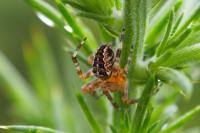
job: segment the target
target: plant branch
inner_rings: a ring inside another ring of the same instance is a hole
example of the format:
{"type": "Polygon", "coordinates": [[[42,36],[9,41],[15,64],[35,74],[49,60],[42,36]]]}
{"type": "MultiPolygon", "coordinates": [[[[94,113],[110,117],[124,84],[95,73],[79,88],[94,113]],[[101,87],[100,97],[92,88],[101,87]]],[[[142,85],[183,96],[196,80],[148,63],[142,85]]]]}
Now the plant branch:
{"type": "Polygon", "coordinates": [[[123,43],[122,47],[122,51],[120,61],[120,65],[123,69],[127,63],[130,51],[131,46],[133,41],[133,36],[134,32],[133,30],[134,28],[133,23],[133,19],[134,11],[133,13],[134,1],[132,0],[125,0],[124,3],[124,26],[125,30],[123,43]]]}
{"type": "Polygon", "coordinates": [[[79,93],[78,92],[76,96],[80,106],[81,106],[82,110],[84,113],[92,129],[94,133],[103,133],[98,122],[97,122],[95,118],[92,114],[84,100],[81,94],[79,93]]]}

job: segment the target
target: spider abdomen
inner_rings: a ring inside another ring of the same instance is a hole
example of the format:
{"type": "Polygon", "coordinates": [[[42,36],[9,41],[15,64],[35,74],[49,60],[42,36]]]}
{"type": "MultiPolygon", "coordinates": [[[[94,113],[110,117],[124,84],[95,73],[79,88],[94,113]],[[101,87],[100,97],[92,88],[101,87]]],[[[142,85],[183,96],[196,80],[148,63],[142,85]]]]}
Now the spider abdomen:
{"type": "Polygon", "coordinates": [[[96,77],[101,79],[104,80],[108,79],[111,75],[112,73],[112,69],[114,62],[114,53],[111,48],[111,45],[102,45],[97,51],[94,58],[93,65],[93,72],[96,77]]]}

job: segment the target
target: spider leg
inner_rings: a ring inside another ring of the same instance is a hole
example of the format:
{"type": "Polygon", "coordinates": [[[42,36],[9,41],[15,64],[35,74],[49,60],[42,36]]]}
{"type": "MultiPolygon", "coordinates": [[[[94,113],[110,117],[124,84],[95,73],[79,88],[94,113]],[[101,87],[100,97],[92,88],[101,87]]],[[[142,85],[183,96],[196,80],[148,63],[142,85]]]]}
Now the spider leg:
{"type": "Polygon", "coordinates": [[[103,90],[103,93],[107,98],[113,106],[114,108],[119,109],[120,109],[118,104],[115,102],[114,101],[114,100],[110,94],[108,90],[103,90]]]}
{"type": "Polygon", "coordinates": [[[97,79],[95,80],[94,80],[91,82],[83,86],[81,90],[82,90],[83,93],[90,93],[92,95],[96,95],[96,89],[100,87],[101,85],[101,81],[97,79]]]}
{"type": "Polygon", "coordinates": [[[121,54],[121,48],[118,48],[116,51],[115,57],[115,61],[118,62],[119,62],[119,61],[121,54]]]}
{"type": "Polygon", "coordinates": [[[88,64],[92,64],[94,59],[94,55],[92,53],[88,58],[87,60],[88,64]]]}
{"type": "Polygon", "coordinates": [[[138,103],[140,99],[129,99],[128,96],[128,88],[126,88],[123,93],[122,100],[125,104],[133,104],[138,103]]]}
{"type": "Polygon", "coordinates": [[[84,74],[81,69],[77,59],[77,56],[78,52],[83,45],[86,40],[86,38],[84,38],[77,47],[75,51],[73,52],[72,57],[72,61],[75,65],[76,69],[76,71],[79,77],[83,80],[84,80],[90,77],[91,75],[92,77],[92,70],[90,70],[84,74]]]}
{"type": "Polygon", "coordinates": [[[125,28],[122,28],[122,30],[120,34],[120,42],[124,41],[125,33],[125,28]]]}

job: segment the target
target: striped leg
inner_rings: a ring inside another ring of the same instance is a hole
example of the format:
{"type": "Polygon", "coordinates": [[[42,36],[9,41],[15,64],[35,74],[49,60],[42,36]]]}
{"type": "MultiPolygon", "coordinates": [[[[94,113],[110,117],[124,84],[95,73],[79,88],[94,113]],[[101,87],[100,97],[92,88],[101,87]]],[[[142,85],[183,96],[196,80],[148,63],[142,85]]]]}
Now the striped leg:
{"type": "Polygon", "coordinates": [[[76,69],[76,71],[79,77],[83,80],[87,79],[88,77],[92,76],[93,72],[92,74],[92,70],[87,71],[89,72],[83,73],[78,62],[77,57],[78,52],[85,42],[86,40],[86,39],[85,37],[77,47],[73,54],[72,55],[72,60],[75,65],[76,69]]]}
{"type": "Polygon", "coordinates": [[[115,58],[116,62],[120,62],[119,61],[121,54],[121,48],[118,48],[116,51],[115,58]]]}
{"type": "Polygon", "coordinates": [[[89,56],[87,60],[88,64],[92,64],[94,59],[94,55],[93,54],[89,56]]]}
{"type": "Polygon", "coordinates": [[[123,28],[120,34],[120,42],[123,42],[124,40],[125,28],[123,28]]]}
{"type": "Polygon", "coordinates": [[[103,93],[107,98],[113,106],[115,108],[119,110],[120,110],[120,107],[119,106],[114,100],[110,94],[108,90],[104,90],[103,93]]]}
{"type": "MultiPolygon", "coordinates": [[[[121,48],[118,48],[116,51],[116,53],[115,58],[116,62],[120,62],[119,61],[121,54],[121,48]]],[[[129,55],[128,60],[128,64],[132,63],[131,62],[131,59],[129,55]]],[[[131,47],[130,53],[132,53],[133,49],[131,47]]]]}
{"type": "Polygon", "coordinates": [[[139,102],[139,99],[129,99],[128,96],[128,88],[126,88],[123,93],[123,94],[122,98],[121,98],[124,103],[127,104],[134,104],[139,102]]]}
{"type": "Polygon", "coordinates": [[[94,80],[91,82],[83,86],[82,89],[81,89],[83,93],[90,93],[92,95],[96,95],[96,89],[101,88],[99,87],[103,84],[100,83],[103,83],[99,80],[97,79],[95,80],[94,80]]]}

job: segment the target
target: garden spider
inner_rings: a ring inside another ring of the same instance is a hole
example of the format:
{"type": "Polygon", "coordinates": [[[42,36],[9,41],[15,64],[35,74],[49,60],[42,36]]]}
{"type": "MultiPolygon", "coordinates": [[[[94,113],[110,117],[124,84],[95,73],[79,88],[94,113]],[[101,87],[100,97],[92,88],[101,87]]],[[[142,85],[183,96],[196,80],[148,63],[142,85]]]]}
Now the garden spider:
{"type": "Polygon", "coordinates": [[[120,92],[123,94],[122,99],[123,102],[127,104],[134,104],[138,100],[134,100],[128,99],[127,77],[127,70],[120,68],[119,64],[119,60],[121,52],[121,49],[117,49],[115,55],[111,47],[113,46],[109,45],[101,45],[98,49],[94,56],[93,55],[88,58],[88,64],[92,64],[92,68],[87,71],[89,72],[83,73],[80,67],[78,62],[77,57],[78,52],[83,45],[86,40],[86,38],[84,38],[77,47],[75,51],[73,52],[72,56],[72,60],[76,67],[76,71],[79,76],[82,80],[86,80],[86,79],[93,75],[97,78],[96,79],[87,84],[82,87],[82,92],[85,93],[89,93],[93,95],[97,94],[95,93],[97,88],[101,88],[103,92],[103,93],[115,108],[119,108],[119,107],[114,101],[110,93],[111,92],[120,92]]]}

